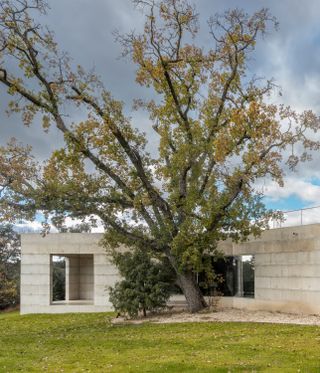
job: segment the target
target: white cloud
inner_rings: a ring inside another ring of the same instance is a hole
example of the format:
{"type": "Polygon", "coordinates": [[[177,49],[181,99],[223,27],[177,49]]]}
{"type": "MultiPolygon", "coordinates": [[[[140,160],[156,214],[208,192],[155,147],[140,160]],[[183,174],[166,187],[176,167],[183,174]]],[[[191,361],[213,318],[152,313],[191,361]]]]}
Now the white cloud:
{"type": "Polygon", "coordinates": [[[284,221],[280,222],[281,221],[271,221],[270,226],[270,228],[277,228],[293,226],[307,225],[310,224],[320,223],[320,207],[313,207],[315,208],[297,210],[293,211],[285,212],[283,216],[284,221]]]}
{"type": "MultiPolygon", "coordinates": [[[[93,233],[103,233],[105,230],[102,222],[101,219],[95,216],[94,218],[96,219],[96,227],[93,227],[91,231],[93,233]]],[[[73,227],[77,225],[82,223],[83,221],[79,219],[72,219],[69,217],[67,217],[65,221],[65,224],[68,228],[73,227]]],[[[85,219],[85,222],[90,223],[90,219],[89,217],[85,219]]]]}
{"type": "Polygon", "coordinates": [[[265,182],[264,186],[263,184],[256,188],[262,191],[267,198],[274,202],[280,202],[291,197],[296,197],[305,202],[307,207],[303,209],[293,210],[284,212],[283,216],[284,220],[283,222],[277,221],[273,221],[269,224],[271,228],[275,228],[320,223],[320,186],[312,184],[311,181],[291,177],[287,179],[284,187],[281,187],[272,181],[265,182]]]}
{"type": "MultiPolygon", "coordinates": [[[[18,232],[23,233],[40,233],[43,229],[43,225],[42,227],[41,221],[36,220],[29,222],[25,221],[21,222],[15,224],[15,228],[18,232]]],[[[92,228],[91,232],[94,233],[104,233],[105,230],[102,221],[97,217],[95,217],[96,221],[96,226],[92,228]]],[[[77,225],[82,223],[82,220],[78,219],[72,219],[68,216],[65,221],[65,226],[69,228],[77,225]]],[[[51,233],[56,233],[58,232],[57,228],[55,228],[51,223],[50,232],[51,233]]],[[[90,218],[89,217],[85,219],[85,222],[90,222],[90,218]]],[[[49,217],[49,221],[50,223],[50,219],[49,217]]]]}
{"type": "Polygon", "coordinates": [[[270,181],[266,181],[263,186],[260,184],[257,189],[262,191],[266,197],[271,199],[273,201],[277,201],[288,198],[294,196],[311,205],[316,204],[320,204],[320,186],[312,184],[311,181],[303,180],[298,178],[290,177],[285,180],[285,187],[280,187],[276,182],[270,181]]]}
{"type": "MultiPolygon", "coordinates": [[[[25,221],[14,224],[15,230],[19,232],[20,233],[40,233],[43,229],[43,227],[40,221],[35,221],[37,220],[29,222],[25,221]]],[[[57,229],[53,227],[52,226],[51,231],[52,233],[56,233],[57,231],[57,229]]]]}

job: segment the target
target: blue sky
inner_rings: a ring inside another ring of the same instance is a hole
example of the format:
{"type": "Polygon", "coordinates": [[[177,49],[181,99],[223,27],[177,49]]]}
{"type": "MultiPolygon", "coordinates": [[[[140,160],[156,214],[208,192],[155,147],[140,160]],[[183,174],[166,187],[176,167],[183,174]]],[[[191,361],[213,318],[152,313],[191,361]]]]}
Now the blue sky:
{"type": "Polygon", "coordinates": [[[302,209],[309,206],[310,205],[297,196],[293,195],[292,195],[286,198],[277,199],[275,200],[269,197],[265,197],[264,200],[265,205],[269,208],[274,210],[278,210],[285,211],[302,209]]]}

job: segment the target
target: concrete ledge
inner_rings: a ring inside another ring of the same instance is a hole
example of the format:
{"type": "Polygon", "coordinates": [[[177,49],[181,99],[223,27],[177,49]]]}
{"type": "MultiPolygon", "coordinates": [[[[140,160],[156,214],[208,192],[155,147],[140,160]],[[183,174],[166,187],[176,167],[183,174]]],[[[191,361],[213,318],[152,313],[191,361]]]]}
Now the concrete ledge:
{"type": "Polygon", "coordinates": [[[107,304],[105,305],[59,305],[41,306],[37,304],[33,304],[35,305],[22,306],[20,312],[22,314],[38,314],[43,313],[47,314],[64,313],[69,313],[82,312],[86,313],[105,312],[109,312],[113,311],[112,306],[107,304]]]}
{"type": "MultiPolygon", "coordinates": [[[[314,315],[315,314],[320,315],[320,303],[307,302],[303,301],[278,301],[239,297],[219,297],[217,300],[217,305],[218,309],[229,308],[241,309],[255,311],[263,311],[280,312],[298,314],[314,315]]],[[[170,298],[168,305],[186,309],[187,304],[183,295],[175,295],[170,298]]],[[[208,301],[208,298],[205,299],[208,301]]]]}
{"type": "Polygon", "coordinates": [[[222,297],[219,302],[219,307],[230,307],[238,309],[245,309],[254,311],[258,310],[261,311],[282,312],[286,313],[303,314],[320,314],[320,304],[302,301],[284,301],[262,300],[252,299],[248,298],[232,297],[222,297]]]}

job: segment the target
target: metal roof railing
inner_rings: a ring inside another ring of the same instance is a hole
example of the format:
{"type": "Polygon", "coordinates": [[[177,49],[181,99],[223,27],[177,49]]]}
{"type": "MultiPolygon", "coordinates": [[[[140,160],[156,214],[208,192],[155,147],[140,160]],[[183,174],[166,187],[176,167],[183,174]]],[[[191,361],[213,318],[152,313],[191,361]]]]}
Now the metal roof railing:
{"type": "Polygon", "coordinates": [[[283,216],[283,220],[275,219],[271,220],[270,228],[280,228],[284,227],[297,226],[311,224],[320,223],[320,206],[316,206],[312,207],[309,207],[301,209],[294,210],[282,211],[283,216]]]}

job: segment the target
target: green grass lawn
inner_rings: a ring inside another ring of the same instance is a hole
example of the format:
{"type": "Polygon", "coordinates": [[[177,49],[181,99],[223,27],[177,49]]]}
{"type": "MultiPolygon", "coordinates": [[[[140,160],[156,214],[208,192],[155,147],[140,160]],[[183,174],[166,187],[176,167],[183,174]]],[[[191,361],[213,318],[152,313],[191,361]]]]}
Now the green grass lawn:
{"type": "Polygon", "coordinates": [[[110,322],[111,314],[21,315],[17,313],[0,314],[0,372],[119,372],[126,373],[135,372],[139,373],[150,372],[199,372],[203,373],[216,372],[320,372],[320,327],[247,323],[191,323],[158,325],[149,323],[141,325],[120,325],[112,326],[110,322]]]}

